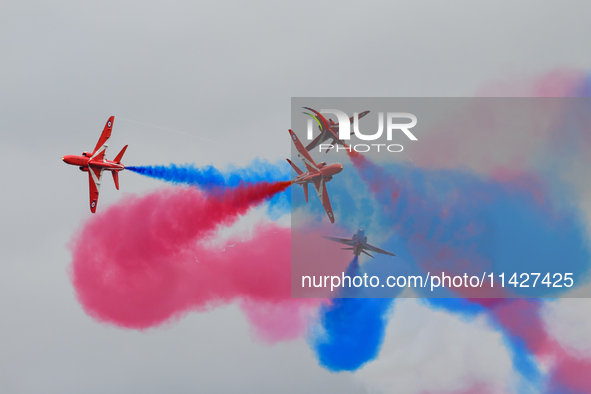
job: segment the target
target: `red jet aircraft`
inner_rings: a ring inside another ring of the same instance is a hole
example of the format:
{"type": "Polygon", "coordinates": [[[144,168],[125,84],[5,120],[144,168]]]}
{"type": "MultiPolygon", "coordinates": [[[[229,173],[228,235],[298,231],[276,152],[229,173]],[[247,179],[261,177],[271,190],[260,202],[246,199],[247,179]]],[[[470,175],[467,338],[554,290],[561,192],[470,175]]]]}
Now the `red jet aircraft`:
{"type": "Polygon", "coordinates": [[[124,170],[124,166],[120,161],[128,146],[129,145],[125,145],[113,161],[105,160],[105,155],[108,145],[108,141],[111,135],[114,119],[112,115],[108,120],[95,148],[92,153],[87,152],[83,152],[81,156],[73,155],[66,155],[61,159],[67,164],[79,166],[80,171],[89,172],[90,200],[90,211],[95,214],[103,172],[105,170],[111,171],[117,191],[119,189],[118,172],[124,170]]]}
{"type": "Polygon", "coordinates": [[[302,160],[308,171],[305,173],[302,171],[293,163],[288,159],[286,159],[298,174],[292,183],[303,185],[306,203],[308,200],[308,183],[313,183],[318,195],[331,222],[334,223],[334,217],[326,187],[326,182],[330,181],[334,175],[340,173],[343,169],[343,164],[337,163],[328,165],[324,162],[316,164],[293,131],[289,130],[293,142],[298,152],[298,157],[302,160]]]}
{"type": "MultiPolygon", "coordinates": [[[[303,107],[306,109],[312,111],[314,115],[304,112],[304,114],[308,115],[317,121],[320,132],[322,133],[306,146],[306,151],[310,151],[324,142],[328,140],[332,139],[332,145],[339,144],[347,147],[347,144],[343,140],[339,139],[339,123],[334,122],[331,118],[327,121],[323,115],[314,109],[307,107],[303,107]]],[[[371,111],[365,111],[358,114],[358,119],[360,119],[369,113],[371,111]]],[[[352,125],[354,121],[354,117],[350,117],[349,120],[352,125]]],[[[332,148],[327,148],[326,153],[332,148]]],[[[353,135],[354,131],[349,134],[353,135]]]]}

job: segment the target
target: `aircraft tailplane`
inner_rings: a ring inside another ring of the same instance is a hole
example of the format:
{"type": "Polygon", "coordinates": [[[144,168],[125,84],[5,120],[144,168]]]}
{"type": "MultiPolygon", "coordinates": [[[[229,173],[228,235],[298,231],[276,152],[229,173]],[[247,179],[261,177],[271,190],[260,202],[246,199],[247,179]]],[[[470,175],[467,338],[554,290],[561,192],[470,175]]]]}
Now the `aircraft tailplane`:
{"type": "Polygon", "coordinates": [[[362,252],[369,256],[373,258],[375,256],[373,256],[367,252],[365,250],[361,249],[362,252]]]}
{"type": "MultiPolygon", "coordinates": [[[[123,148],[115,158],[114,161],[115,162],[118,164],[120,164],[122,158],[128,146],[129,145],[125,145],[123,148]]],[[[115,174],[115,172],[112,173],[115,174]]]]}
{"type": "Polygon", "coordinates": [[[298,175],[304,174],[303,173],[303,171],[298,168],[293,162],[288,159],[286,159],[288,162],[292,167],[298,175]]]}
{"type": "Polygon", "coordinates": [[[119,186],[118,171],[112,171],[111,174],[112,172],[113,179],[117,190],[119,190],[119,186]]]}

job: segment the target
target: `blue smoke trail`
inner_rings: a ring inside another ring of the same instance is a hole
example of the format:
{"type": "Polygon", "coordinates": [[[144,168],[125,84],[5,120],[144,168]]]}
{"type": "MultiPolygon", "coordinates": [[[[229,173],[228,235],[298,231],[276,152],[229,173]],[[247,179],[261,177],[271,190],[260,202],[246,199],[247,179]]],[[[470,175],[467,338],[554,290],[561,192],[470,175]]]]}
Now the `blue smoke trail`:
{"type": "MultiPolygon", "coordinates": [[[[377,178],[382,186],[372,193],[381,208],[378,215],[374,214],[385,231],[395,231],[395,235],[381,244],[387,250],[400,251],[401,246],[408,250],[411,257],[425,272],[432,268],[451,272],[460,263],[470,261],[468,269],[485,268],[490,272],[554,272],[559,265],[561,271],[572,273],[576,284],[583,283],[590,270],[591,252],[581,211],[566,196],[546,195],[544,201],[538,202],[525,184],[514,182],[510,184],[482,178],[466,172],[449,170],[428,171],[393,164],[384,167],[370,166],[361,170],[361,177],[365,179],[377,178]],[[404,241],[405,245],[400,245],[400,240],[404,241]]],[[[537,296],[556,296],[568,288],[539,287],[533,288],[510,287],[512,292],[537,296]]],[[[352,193],[336,183],[330,193],[336,198],[342,192],[352,193]]],[[[416,289],[425,297],[433,296],[429,290],[416,289]]],[[[345,212],[355,212],[355,205],[345,207],[345,212]]],[[[471,304],[457,305],[458,309],[473,308],[471,304]]]]}
{"type": "MultiPolygon", "coordinates": [[[[311,339],[311,345],[317,354],[318,360],[321,365],[332,371],[353,371],[359,368],[365,363],[374,359],[378,356],[384,338],[387,321],[387,314],[393,302],[393,299],[376,298],[337,298],[332,300],[332,304],[322,307],[320,311],[321,317],[320,322],[321,326],[311,339]]],[[[357,257],[355,257],[347,270],[346,275],[352,276],[359,275],[360,271],[357,257]]]]}
{"type": "MultiPolygon", "coordinates": [[[[396,206],[385,210],[384,219],[389,218],[397,227],[397,237],[405,239],[414,259],[420,259],[451,267],[458,256],[478,262],[471,257],[483,257],[492,264],[489,269],[498,272],[551,272],[558,264],[566,272],[572,272],[578,277],[584,277],[589,271],[590,251],[580,213],[576,207],[569,207],[554,201],[536,202],[531,195],[518,189],[507,188],[504,184],[457,171],[443,171],[431,172],[392,165],[378,170],[387,172],[397,183],[398,198],[396,206]],[[478,231],[464,232],[471,226],[478,231]],[[440,215],[446,210],[454,215],[440,215]],[[427,186],[438,192],[434,195],[427,186]],[[470,196],[466,199],[460,196],[470,196]],[[482,198],[472,196],[487,196],[482,198]]],[[[494,314],[490,314],[492,325],[503,333],[514,369],[522,377],[517,384],[527,390],[543,388],[545,376],[537,364],[535,356],[525,345],[523,338],[510,332],[495,321],[494,314]]],[[[433,307],[457,313],[470,320],[495,308],[493,303],[489,308],[465,299],[451,299],[439,298],[426,301],[433,307]]],[[[386,208],[391,206],[393,189],[385,187],[373,194],[386,208]]],[[[545,296],[554,293],[556,289],[541,287],[535,294],[545,296]]],[[[387,249],[397,250],[391,246],[393,240],[389,240],[383,244],[387,249]]],[[[367,177],[375,175],[376,171],[372,171],[367,177]]],[[[429,292],[423,292],[423,296],[429,296],[429,292]]],[[[509,299],[497,302],[513,302],[509,299]]]]}
{"type": "Polygon", "coordinates": [[[539,390],[543,382],[542,374],[535,360],[535,356],[531,354],[525,345],[523,339],[516,336],[509,335],[502,327],[498,328],[504,331],[509,351],[511,355],[513,367],[521,376],[524,381],[519,383],[524,386],[535,387],[539,390]]]}
{"type": "Polygon", "coordinates": [[[272,164],[265,160],[256,159],[245,168],[230,167],[227,171],[221,171],[213,166],[198,167],[193,164],[184,164],[182,165],[172,164],[165,166],[129,166],[125,168],[142,175],[176,184],[181,184],[198,186],[207,190],[217,187],[235,187],[242,183],[253,183],[267,181],[267,182],[288,180],[290,175],[290,171],[287,165],[272,164]]]}
{"type": "MultiPolygon", "coordinates": [[[[218,187],[236,187],[242,184],[288,180],[290,176],[290,168],[286,165],[272,164],[265,160],[256,159],[245,168],[231,167],[224,172],[211,165],[200,167],[190,164],[179,165],[175,164],[154,166],[128,166],[126,169],[148,177],[161,180],[178,185],[185,185],[196,186],[203,189],[208,190],[218,187]]],[[[273,216],[279,216],[290,208],[290,193],[279,193],[270,200],[269,213],[273,216]]]]}

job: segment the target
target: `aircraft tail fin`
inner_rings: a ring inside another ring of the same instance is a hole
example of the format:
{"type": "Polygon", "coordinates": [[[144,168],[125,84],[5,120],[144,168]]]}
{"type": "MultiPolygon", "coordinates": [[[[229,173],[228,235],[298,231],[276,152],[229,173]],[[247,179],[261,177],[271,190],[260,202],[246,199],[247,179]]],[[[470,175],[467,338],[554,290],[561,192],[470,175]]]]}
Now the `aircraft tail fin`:
{"type": "Polygon", "coordinates": [[[286,159],[298,175],[300,175],[304,173],[292,162],[288,159],[286,159]]]}
{"type": "Polygon", "coordinates": [[[373,256],[367,252],[365,250],[361,249],[362,252],[369,256],[373,258],[375,256],[373,256]]]}
{"type": "MultiPolygon", "coordinates": [[[[296,166],[293,162],[288,159],[286,159],[298,175],[302,175],[303,173],[303,171],[296,166]]],[[[305,201],[308,202],[308,184],[306,183],[307,184],[303,184],[303,188],[305,196],[305,201]]]]}
{"type": "Polygon", "coordinates": [[[119,190],[119,184],[118,171],[111,171],[112,174],[116,189],[119,190]]]}
{"type": "MultiPolygon", "coordinates": [[[[118,164],[120,164],[122,158],[128,146],[129,145],[125,145],[123,148],[115,158],[114,161],[115,162],[118,164]]],[[[112,173],[115,174],[115,172],[112,173]]]]}

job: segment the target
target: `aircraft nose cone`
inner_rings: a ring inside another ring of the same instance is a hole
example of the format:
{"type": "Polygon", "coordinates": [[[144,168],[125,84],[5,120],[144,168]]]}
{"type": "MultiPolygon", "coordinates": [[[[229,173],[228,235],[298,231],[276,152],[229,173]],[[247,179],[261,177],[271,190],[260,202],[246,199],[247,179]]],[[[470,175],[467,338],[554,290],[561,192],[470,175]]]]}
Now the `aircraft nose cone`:
{"type": "Polygon", "coordinates": [[[66,162],[65,161],[65,157],[62,157],[62,161],[66,162]]]}

